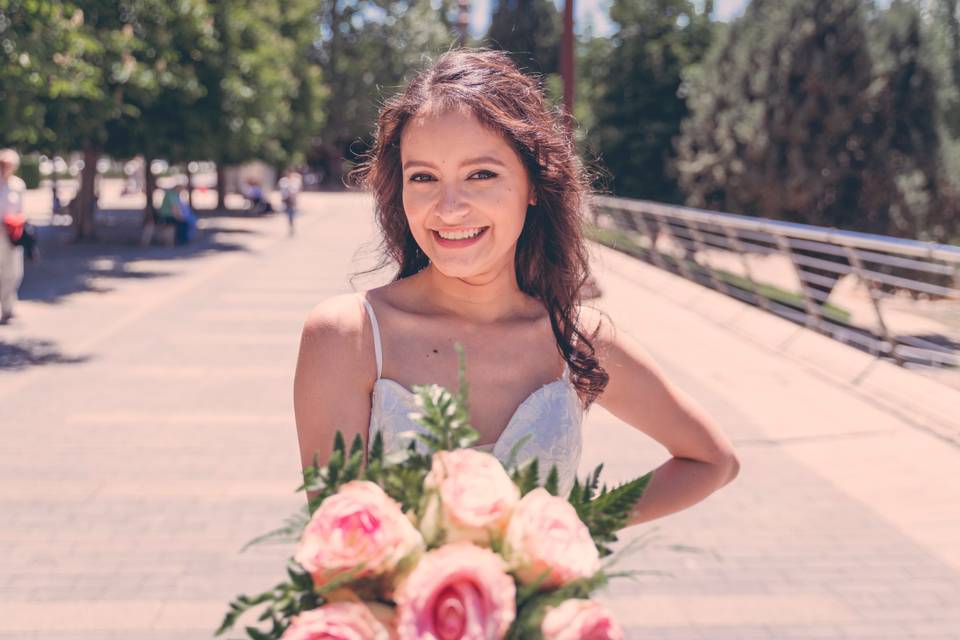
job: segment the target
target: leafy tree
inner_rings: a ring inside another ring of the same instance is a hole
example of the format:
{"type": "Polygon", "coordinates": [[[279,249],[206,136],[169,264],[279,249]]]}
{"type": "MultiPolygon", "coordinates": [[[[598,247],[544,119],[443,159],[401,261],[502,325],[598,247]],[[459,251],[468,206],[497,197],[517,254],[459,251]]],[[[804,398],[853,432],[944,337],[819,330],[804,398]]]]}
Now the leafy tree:
{"type": "Polygon", "coordinates": [[[949,80],[951,87],[947,120],[952,138],[960,138],[960,0],[938,0],[934,17],[934,24],[938,26],[942,35],[941,48],[942,54],[949,72],[949,80]]]}
{"type": "MultiPolygon", "coordinates": [[[[206,96],[197,104],[207,120],[204,129],[207,135],[197,142],[201,155],[216,161],[218,174],[218,208],[224,208],[225,188],[222,171],[226,166],[257,158],[276,163],[286,160],[281,140],[287,127],[292,121],[291,98],[298,95],[300,87],[291,66],[301,64],[295,43],[283,35],[282,30],[286,24],[284,5],[277,2],[246,3],[239,0],[209,0],[218,47],[218,53],[213,63],[205,72],[206,96]]],[[[298,16],[301,3],[293,3],[298,16]]]]}
{"type": "Polygon", "coordinates": [[[948,240],[955,231],[957,209],[953,190],[944,171],[942,141],[945,132],[939,121],[937,74],[931,63],[930,44],[925,41],[921,15],[914,5],[903,0],[894,0],[889,9],[883,12],[873,27],[874,60],[873,104],[877,106],[874,121],[875,138],[872,142],[879,152],[870,158],[875,161],[868,172],[863,197],[863,209],[869,212],[882,212],[887,208],[889,217],[881,231],[907,237],[948,240]]]}
{"type": "Polygon", "coordinates": [[[316,43],[320,35],[315,13],[316,9],[314,0],[286,0],[280,27],[281,35],[293,44],[294,50],[291,66],[293,82],[293,90],[288,98],[290,106],[288,121],[277,134],[279,145],[283,152],[282,162],[288,164],[301,163],[325,120],[329,96],[328,88],[324,85],[322,70],[318,62],[316,43]]]}
{"type": "MultiPolygon", "coordinates": [[[[83,150],[84,166],[79,194],[72,211],[77,240],[93,239],[94,182],[97,160],[104,153],[121,158],[143,153],[147,160],[160,156],[176,163],[200,158],[217,160],[219,167],[255,157],[279,164],[301,157],[321,119],[324,95],[319,68],[310,58],[320,32],[309,0],[269,1],[250,4],[234,0],[85,0],[82,5],[46,0],[0,0],[0,139],[23,148],[54,152],[83,150]]],[[[152,192],[152,175],[148,173],[148,191],[152,192]]]]}
{"type": "Polygon", "coordinates": [[[606,83],[608,78],[604,68],[613,54],[611,39],[604,37],[596,37],[590,31],[575,41],[575,89],[574,114],[581,132],[592,132],[597,122],[596,105],[607,90],[606,83]]]}
{"type": "Polygon", "coordinates": [[[941,184],[934,75],[923,62],[923,45],[916,10],[899,0],[879,19],[870,48],[863,4],[858,0],[823,0],[779,2],[754,0],[709,58],[691,94],[692,115],[684,125],[678,168],[688,204],[800,222],[911,237],[943,237],[947,227],[931,218],[942,204],[937,185],[941,184]]]}
{"type": "Polygon", "coordinates": [[[672,142],[687,114],[687,104],[681,93],[683,72],[703,58],[711,40],[712,26],[710,19],[713,7],[710,1],[701,6],[691,0],[652,0],[640,3],[629,0],[614,0],[610,16],[620,27],[611,40],[612,48],[600,74],[602,89],[594,108],[596,124],[590,136],[591,144],[602,152],[603,161],[613,176],[612,188],[617,194],[671,202],[680,200],[680,192],[669,168],[673,152],[672,142]]]}
{"type": "Polygon", "coordinates": [[[521,69],[546,75],[559,72],[559,56],[562,27],[562,16],[552,0],[498,0],[486,38],[491,47],[507,51],[521,69]]]}
{"type": "Polygon", "coordinates": [[[185,136],[181,120],[190,110],[191,105],[203,92],[195,68],[205,49],[210,49],[208,18],[203,0],[186,0],[172,4],[154,0],[89,0],[69,14],[70,38],[78,42],[71,51],[50,53],[51,64],[46,80],[51,87],[57,86],[56,78],[72,68],[94,69],[82,91],[48,91],[36,97],[43,121],[37,147],[49,151],[83,150],[84,164],[79,191],[72,210],[76,240],[95,239],[94,216],[96,201],[94,186],[97,162],[102,153],[123,157],[142,151],[171,154],[171,150],[182,147],[185,136]]]}
{"type": "MultiPolygon", "coordinates": [[[[173,4],[128,4],[125,27],[137,36],[137,46],[129,55],[136,60],[142,74],[151,75],[151,81],[132,87],[125,94],[125,105],[117,116],[107,122],[107,137],[105,152],[114,157],[130,157],[142,153],[148,168],[154,158],[163,157],[172,162],[180,162],[194,158],[199,142],[205,134],[206,122],[195,108],[199,100],[207,94],[207,88],[203,83],[204,66],[209,66],[217,51],[211,17],[203,0],[190,0],[173,4]]],[[[146,171],[147,211],[153,211],[152,195],[155,185],[152,172],[146,171]]]]}
{"type": "Polygon", "coordinates": [[[136,2],[124,2],[120,0],[85,0],[82,11],[74,11],[72,23],[79,36],[94,45],[76,50],[82,65],[101,70],[96,80],[96,90],[68,96],[49,94],[41,98],[46,130],[56,131],[56,147],[65,150],[82,150],[84,163],[79,191],[72,210],[75,238],[79,240],[95,239],[94,216],[96,201],[94,186],[97,161],[106,148],[110,123],[124,116],[130,108],[129,98],[158,91],[158,82],[163,76],[163,56],[153,54],[134,24],[136,16],[164,10],[160,0],[140,0],[136,2]]]}
{"type": "MultiPolygon", "coordinates": [[[[928,43],[929,64],[937,73],[937,102],[939,109],[942,153],[947,179],[947,187],[955,195],[960,188],[960,0],[914,0],[924,20],[924,35],[928,43]]],[[[953,240],[960,244],[960,236],[953,240]]]]}
{"type": "Polygon", "coordinates": [[[329,181],[335,185],[342,184],[342,158],[352,158],[364,148],[356,142],[368,139],[375,122],[378,108],[384,97],[400,89],[413,72],[420,69],[428,56],[435,55],[450,47],[456,40],[456,36],[449,27],[450,0],[446,0],[434,9],[430,0],[328,0],[317,17],[322,36],[316,52],[332,102],[312,153],[314,161],[321,159],[327,166],[329,181]]]}
{"type": "MultiPolygon", "coordinates": [[[[944,196],[937,125],[935,76],[923,62],[923,45],[916,10],[900,0],[878,18],[869,41],[864,3],[859,0],[755,0],[710,55],[691,93],[691,116],[684,124],[677,166],[689,205],[813,224],[908,237],[945,239],[955,223],[955,202],[944,196]]],[[[828,296],[837,279],[830,270],[802,267],[820,280],[807,286],[828,296]]],[[[817,255],[819,259],[843,262],[844,257],[817,255]]]]}
{"type": "Polygon", "coordinates": [[[97,99],[102,97],[101,69],[91,64],[84,56],[84,52],[96,51],[101,45],[82,29],[83,12],[70,2],[0,0],[0,144],[17,146],[25,150],[46,150],[56,143],[57,130],[49,127],[45,119],[46,105],[50,100],[79,99],[97,99]]]}

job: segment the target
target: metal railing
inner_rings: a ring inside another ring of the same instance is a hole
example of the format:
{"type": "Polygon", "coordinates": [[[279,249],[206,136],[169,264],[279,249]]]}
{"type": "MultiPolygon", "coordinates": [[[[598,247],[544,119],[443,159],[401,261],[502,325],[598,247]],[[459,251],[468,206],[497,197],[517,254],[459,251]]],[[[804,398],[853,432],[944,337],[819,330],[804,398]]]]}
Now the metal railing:
{"type": "Polygon", "coordinates": [[[678,274],[901,365],[946,371],[960,368],[960,247],[693,209],[645,201],[597,196],[592,199],[593,238],[678,274]]]}

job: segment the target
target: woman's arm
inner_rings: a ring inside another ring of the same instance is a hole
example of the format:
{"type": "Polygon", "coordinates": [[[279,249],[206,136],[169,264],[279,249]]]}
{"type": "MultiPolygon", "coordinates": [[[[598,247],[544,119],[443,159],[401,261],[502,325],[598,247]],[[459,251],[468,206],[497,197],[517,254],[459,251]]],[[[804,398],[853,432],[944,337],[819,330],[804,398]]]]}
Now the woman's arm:
{"type": "Polygon", "coordinates": [[[691,506],[704,499],[733,480],[739,472],[739,461],[730,441],[712,419],[686,394],[671,384],[649,354],[636,341],[614,331],[607,320],[601,321],[597,313],[586,326],[601,326],[594,343],[602,365],[609,374],[609,383],[597,402],[615,416],[658,441],[674,456],[655,470],[643,496],[636,504],[628,524],[633,525],[655,519],[691,506]]]}
{"type": "Polygon", "coordinates": [[[348,446],[358,434],[366,444],[370,413],[370,395],[372,383],[376,376],[371,335],[365,324],[359,301],[355,295],[349,294],[331,298],[318,305],[309,315],[303,327],[294,382],[294,405],[302,468],[312,467],[314,455],[321,466],[329,459],[337,429],[341,431],[348,446]]]}

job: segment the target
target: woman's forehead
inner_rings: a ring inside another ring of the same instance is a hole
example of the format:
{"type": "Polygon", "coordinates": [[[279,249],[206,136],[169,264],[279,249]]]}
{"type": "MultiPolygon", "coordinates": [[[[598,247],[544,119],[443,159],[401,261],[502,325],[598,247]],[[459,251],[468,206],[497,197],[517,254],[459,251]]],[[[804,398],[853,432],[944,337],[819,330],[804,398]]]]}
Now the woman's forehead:
{"type": "Polygon", "coordinates": [[[502,134],[483,124],[469,108],[463,107],[455,109],[435,110],[422,110],[409,120],[401,135],[401,154],[405,157],[422,151],[454,158],[459,156],[470,157],[481,155],[496,155],[507,161],[506,156],[516,155],[514,149],[502,134]]]}
{"type": "Polygon", "coordinates": [[[471,109],[464,107],[441,108],[432,106],[428,103],[411,117],[404,129],[402,137],[408,139],[431,136],[444,131],[460,129],[474,134],[481,133],[495,134],[483,125],[471,109]]]}

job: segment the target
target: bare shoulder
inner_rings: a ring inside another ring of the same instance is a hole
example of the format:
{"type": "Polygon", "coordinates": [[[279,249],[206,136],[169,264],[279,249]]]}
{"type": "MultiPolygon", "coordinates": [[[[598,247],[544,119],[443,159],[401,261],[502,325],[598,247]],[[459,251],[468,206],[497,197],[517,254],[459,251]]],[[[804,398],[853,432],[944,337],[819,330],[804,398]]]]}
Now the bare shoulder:
{"type": "Polygon", "coordinates": [[[360,309],[361,302],[359,296],[351,293],[333,296],[320,302],[311,309],[304,324],[304,330],[313,333],[325,334],[332,332],[336,334],[342,334],[356,331],[362,328],[362,315],[360,309]]]}
{"type": "Polygon", "coordinates": [[[368,355],[372,358],[372,337],[370,333],[369,323],[363,310],[360,296],[352,293],[337,295],[326,299],[316,305],[309,313],[303,325],[302,345],[310,349],[316,349],[328,364],[347,367],[339,371],[360,374],[369,367],[364,366],[363,356],[368,355]]]}

